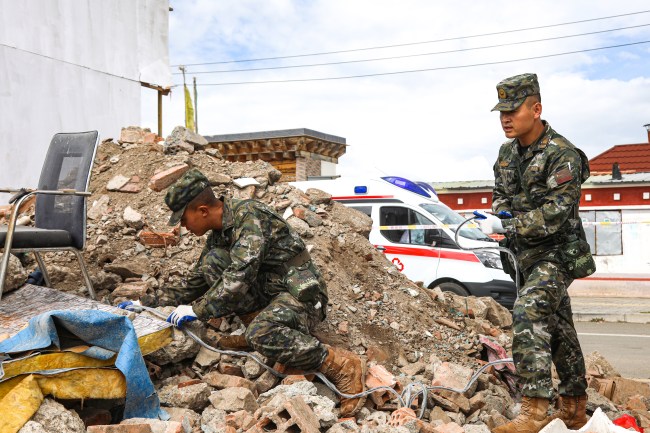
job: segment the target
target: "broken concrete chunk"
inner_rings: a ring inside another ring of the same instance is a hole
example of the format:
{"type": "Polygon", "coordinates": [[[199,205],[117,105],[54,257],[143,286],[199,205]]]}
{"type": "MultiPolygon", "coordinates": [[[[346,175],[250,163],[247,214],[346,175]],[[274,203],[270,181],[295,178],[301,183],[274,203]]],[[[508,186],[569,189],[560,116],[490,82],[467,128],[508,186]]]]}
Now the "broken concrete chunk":
{"type": "MultiPolygon", "coordinates": [[[[189,337],[182,331],[172,327],[172,342],[168,345],[146,356],[157,365],[166,365],[170,363],[175,363],[187,359],[195,357],[199,351],[200,345],[190,337],[189,337]]],[[[185,325],[186,326],[196,333],[196,327],[201,325],[193,322],[185,325]]],[[[167,310],[170,314],[173,309],[169,308],[167,310]]]]}
{"type": "MultiPolygon", "coordinates": [[[[432,384],[434,386],[443,386],[454,389],[463,389],[469,382],[474,372],[468,368],[457,364],[446,362],[442,362],[434,372],[434,378],[432,384]]],[[[476,389],[477,385],[475,381],[464,395],[468,397],[472,395],[476,389]]]]}
{"type": "Polygon", "coordinates": [[[316,188],[309,188],[305,191],[310,200],[312,204],[316,205],[323,204],[330,204],[332,196],[328,193],[316,188]]]}
{"type": "Polygon", "coordinates": [[[144,224],[142,214],[135,210],[128,205],[123,212],[123,219],[127,226],[131,227],[137,230],[142,228],[144,224]]]}
{"type": "Polygon", "coordinates": [[[148,286],[146,282],[134,282],[130,283],[126,283],[118,285],[112,292],[112,296],[114,299],[120,297],[131,299],[140,299],[146,294],[148,286]]]}
{"type": "Polygon", "coordinates": [[[210,386],[206,383],[199,383],[181,387],[173,384],[169,385],[162,388],[159,393],[159,398],[162,406],[173,406],[187,408],[196,411],[200,411],[209,405],[209,397],[212,390],[210,386]]]}
{"type": "MultiPolygon", "coordinates": [[[[139,418],[124,419],[117,427],[126,428],[139,426],[141,428],[145,429],[148,427],[152,433],[185,433],[181,423],[176,421],[164,421],[155,419],[139,418]]],[[[140,432],[140,430],[135,430],[134,432],[140,432]]],[[[124,431],[120,429],[120,433],[124,431]]]]}
{"type": "Polygon", "coordinates": [[[201,347],[194,361],[195,364],[202,368],[206,368],[211,366],[217,363],[221,359],[221,354],[205,348],[206,347],[201,347]]]}
{"type": "Polygon", "coordinates": [[[192,153],[196,150],[202,149],[209,143],[204,137],[182,126],[178,126],[173,129],[171,134],[167,137],[163,146],[163,152],[168,154],[180,151],[187,151],[188,153],[192,153]]]}
{"type": "Polygon", "coordinates": [[[217,433],[224,432],[226,427],[226,418],[227,414],[224,410],[216,408],[212,406],[208,406],[202,413],[200,422],[202,431],[206,433],[217,433]]]}
{"type": "Polygon", "coordinates": [[[209,399],[213,406],[218,409],[221,409],[227,412],[236,412],[240,410],[245,410],[252,413],[256,411],[259,407],[252,392],[249,389],[240,387],[233,387],[214,392],[210,395],[209,399]]]}
{"type": "Polygon", "coordinates": [[[121,145],[123,143],[132,144],[143,143],[145,134],[151,134],[150,128],[143,128],[135,126],[129,126],[121,129],[120,138],[118,141],[121,145]]]}
{"type": "Polygon", "coordinates": [[[27,280],[28,274],[17,257],[10,253],[5,283],[4,293],[11,291],[23,286],[27,280]]]}
{"type": "Polygon", "coordinates": [[[280,431],[293,431],[309,433],[320,433],[320,425],[317,417],[301,396],[296,396],[286,401],[283,405],[272,412],[265,414],[255,425],[258,431],[265,431],[271,428],[280,431]]]}
{"type": "Polygon", "coordinates": [[[125,185],[130,181],[130,178],[122,175],[116,175],[107,183],[106,188],[109,191],[117,191],[125,185]]]}
{"type": "Polygon", "coordinates": [[[219,373],[214,371],[204,375],[203,379],[209,384],[217,389],[221,389],[237,387],[245,388],[251,391],[255,394],[257,394],[255,383],[247,379],[237,376],[219,373]]]}
{"type": "Polygon", "coordinates": [[[29,420],[19,431],[18,429],[18,433],[49,433],[49,431],[45,430],[45,429],[42,424],[29,420]]]}
{"type": "Polygon", "coordinates": [[[99,199],[93,201],[91,206],[87,212],[87,217],[92,220],[96,220],[101,218],[104,215],[108,213],[110,198],[108,195],[103,194],[99,199]]]}
{"type": "Polygon", "coordinates": [[[86,428],[82,420],[74,410],[68,410],[61,404],[49,398],[45,398],[37,411],[32,418],[33,421],[42,425],[47,432],[68,433],[84,433],[86,428]]]}

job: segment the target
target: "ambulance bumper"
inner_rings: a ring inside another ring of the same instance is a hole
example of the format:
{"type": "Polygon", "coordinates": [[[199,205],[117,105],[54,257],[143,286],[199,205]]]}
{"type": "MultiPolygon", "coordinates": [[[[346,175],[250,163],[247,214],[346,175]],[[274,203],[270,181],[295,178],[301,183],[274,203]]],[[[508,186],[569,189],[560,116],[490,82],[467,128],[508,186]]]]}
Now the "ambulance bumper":
{"type": "Polygon", "coordinates": [[[491,297],[497,301],[497,302],[510,310],[513,308],[517,295],[516,287],[514,281],[500,280],[493,280],[481,283],[463,282],[470,294],[479,297],[491,297]]]}

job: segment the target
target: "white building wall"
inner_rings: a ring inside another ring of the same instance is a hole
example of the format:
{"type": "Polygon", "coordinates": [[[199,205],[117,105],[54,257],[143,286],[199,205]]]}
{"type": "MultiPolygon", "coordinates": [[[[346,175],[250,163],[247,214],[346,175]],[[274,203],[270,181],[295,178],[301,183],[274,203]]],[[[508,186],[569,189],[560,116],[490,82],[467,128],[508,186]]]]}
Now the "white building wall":
{"type": "Polygon", "coordinates": [[[617,255],[604,256],[598,255],[594,256],[598,273],[628,273],[632,274],[645,273],[650,273],[650,209],[625,209],[621,211],[622,227],[622,241],[623,255],[617,255]]]}
{"type": "MultiPolygon", "coordinates": [[[[118,138],[122,126],[140,125],[140,107],[141,81],[166,87],[172,84],[168,61],[168,22],[169,4],[167,0],[20,0],[0,0],[0,187],[35,187],[49,142],[55,133],[98,130],[101,138],[118,138]]],[[[8,196],[0,193],[0,203],[6,203],[8,196]]]]}

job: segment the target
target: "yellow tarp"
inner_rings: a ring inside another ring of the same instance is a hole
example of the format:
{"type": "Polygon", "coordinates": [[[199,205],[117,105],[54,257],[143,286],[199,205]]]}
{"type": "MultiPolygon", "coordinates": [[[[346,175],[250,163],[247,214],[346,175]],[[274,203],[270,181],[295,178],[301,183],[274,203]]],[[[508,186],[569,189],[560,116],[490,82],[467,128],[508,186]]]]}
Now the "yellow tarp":
{"type": "Polygon", "coordinates": [[[111,399],[124,398],[126,394],[126,381],[120,370],[107,368],[84,368],[65,371],[51,375],[45,374],[37,374],[21,375],[0,383],[0,433],[16,433],[30,419],[40,406],[44,396],[50,395],[56,398],[67,399],[111,399]]]}
{"type": "MultiPolygon", "coordinates": [[[[44,351],[35,355],[3,362],[2,366],[4,373],[0,382],[0,433],[15,433],[28,421],[39,408],[44,396],[48,395],[62,399],[105,399],[124,398],[126,394],[126,380],[120,371],[114,368],[115,356],[107,360],[100,360],[75,353],[88,347],[78,347],[59,352],[44,351]]],[[[0,307],[0,334],[6,333],[12,335],[21,330],[31,318],[47,311],[58,310],[98,309],[115,313],[125,313],[114,307],[48,288],[27,285],[3,297],[0,307]]],[[[164,321],[144,315],[138,315],[133,322],[141,352],[146,355],[166,346],[172,341],[172,326],[164,321]]]]}

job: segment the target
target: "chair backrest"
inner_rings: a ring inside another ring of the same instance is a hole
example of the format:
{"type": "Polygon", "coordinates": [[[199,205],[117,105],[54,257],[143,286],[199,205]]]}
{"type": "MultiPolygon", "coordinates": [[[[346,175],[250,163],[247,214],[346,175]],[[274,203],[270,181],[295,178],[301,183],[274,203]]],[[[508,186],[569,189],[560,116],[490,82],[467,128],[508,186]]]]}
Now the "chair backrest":
{"type": "MultiPolygon", "coordinates": [[[[75,133],[60,133],[53,136],[42,169],[39,181],[38,189],[45,190],[73,189],[77,191],[87,191],[90,178],[90,174],[99,140],[99,135],[97,131],[75,133]]],[[[78,249],[84,249],[86,234],[86,198],[81,196],[65,195],[54,195],[38,194],[36,199],[35,222],[36,227],[47,229],[61,229],[70,232],[74,246],[78,249]]]]}

